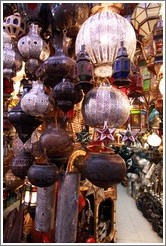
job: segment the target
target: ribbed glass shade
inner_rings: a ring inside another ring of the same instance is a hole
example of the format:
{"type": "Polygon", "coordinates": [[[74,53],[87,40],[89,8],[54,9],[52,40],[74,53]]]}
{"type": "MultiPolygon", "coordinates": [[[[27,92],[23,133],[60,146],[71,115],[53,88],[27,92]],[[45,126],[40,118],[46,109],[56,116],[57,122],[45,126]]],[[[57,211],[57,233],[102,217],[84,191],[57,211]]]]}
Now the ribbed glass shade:
{"type": "Polygon", "coordinates": [[[132,60],[135,52],[136,46],[136,39],[135,32],[132,26],[128,20],[118,14],[114,13],[111,11],[103,11],[105,12],[98,13],[90,17],[84,22],[79,31],[76,40],[76,55],[80,52],[82,44],[84,44],[87,51],[95,67],[95,74],[100,77],[108,77],[112,75],[112,65],[117,56],[117,52],[120,47],[121,40],[126,48],[128,56],[132,60]]]}

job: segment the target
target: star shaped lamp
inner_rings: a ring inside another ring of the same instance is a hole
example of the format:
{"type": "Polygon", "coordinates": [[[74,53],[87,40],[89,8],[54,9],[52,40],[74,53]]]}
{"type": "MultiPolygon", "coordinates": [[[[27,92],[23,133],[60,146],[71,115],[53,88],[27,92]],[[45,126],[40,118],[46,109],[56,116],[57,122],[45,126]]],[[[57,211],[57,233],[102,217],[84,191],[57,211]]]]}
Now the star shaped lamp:
{"type": "Polygon", "coordinates": [[[123,132],[120,132],[120,133],[122,136],[122,142],[123,142],[127,145],[129,146],[135,142],[136,142],[136,138],[135,138],[139,131],[140,130],[136,131],[132,131],[129,123],[127,129],[127,130],[123,132]]]}

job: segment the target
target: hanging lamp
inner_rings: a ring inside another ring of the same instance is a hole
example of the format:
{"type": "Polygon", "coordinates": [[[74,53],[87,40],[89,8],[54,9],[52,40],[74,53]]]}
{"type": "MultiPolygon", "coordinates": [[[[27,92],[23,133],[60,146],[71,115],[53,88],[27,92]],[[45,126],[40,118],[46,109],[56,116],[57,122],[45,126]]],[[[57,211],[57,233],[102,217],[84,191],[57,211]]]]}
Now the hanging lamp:
{"type": "Polygon", "coordinates": [[[96,76],[103,77],[110,77],[112,74],[112,65],[116,58],[118,50],[120,46],[121,41],[123,41],[127,51],[128,55],[131,60],[133,59],[136,47],[136,39],[135,32],[132,26],[128,20],[120,15],[113,12],[113,10],[109,10],[104,8],[104,11],[95,14],[90,17],[84,22],[79,31],[76,38],[76,45],[75,43],[76,51],[77,55],[80,51],[82,45],[85,45],[87,51],[94,66],[94,72],[96,76]]]}

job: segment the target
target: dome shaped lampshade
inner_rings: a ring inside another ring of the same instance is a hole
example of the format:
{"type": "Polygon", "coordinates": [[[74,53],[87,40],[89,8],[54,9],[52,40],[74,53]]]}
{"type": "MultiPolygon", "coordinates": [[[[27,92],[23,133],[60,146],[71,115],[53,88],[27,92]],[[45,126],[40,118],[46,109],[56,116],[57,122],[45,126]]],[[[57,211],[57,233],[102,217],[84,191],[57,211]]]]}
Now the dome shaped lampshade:
{"type": "Polygon", "coordinates": [[[76,55],[80,52],[82,45],[85,45],[87,51],[95,67],[94,72],[96,76],[103,77],[110,77],[112,74],[112,65],[116,58],[118,49],[120,48],[122,40],[126,48],[128,56],[132,60],[135,52],[136,46],[136,38],[134,29],[130,23],[127,19],[111,11],[103,11],[94,15],[90,17],[84,22],[79,31],[76,38],[76,55]]]}
{"type": "Polygon", "coordinates": [[[107,121],[108,126],[113,128],[123,126],[126,122],[129,116],[130,110],[130,104],[128,98],[125,93],[116,88],[111,85],[107,84],[109,85],[101,85],[98,87],[96,87],[89,91],[85,96],[82,105],[82,114],[86,124],[92,127],[101,127],[103,126],[105,121],[107,121]]]}
{"type": "Polygon", "coordinates": [[[161,143],[161,139],[156,133],[152,133],[152,134],[148,136],[147,140],[148,144],[154,147],[158,147],[161,143]]]}

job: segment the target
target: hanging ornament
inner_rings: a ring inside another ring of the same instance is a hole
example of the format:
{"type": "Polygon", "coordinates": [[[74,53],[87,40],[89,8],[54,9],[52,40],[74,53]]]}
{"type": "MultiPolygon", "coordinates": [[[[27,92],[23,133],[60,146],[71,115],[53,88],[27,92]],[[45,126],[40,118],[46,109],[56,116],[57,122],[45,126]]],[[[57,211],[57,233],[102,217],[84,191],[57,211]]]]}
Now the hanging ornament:
{"type": "Polygon", "coordinates": [[[132,131],[129,123],[127,129],[127,130],[123,132],[121,132],[119,133],[123,136],[122,138],[122,142],[126,143],[125,144],[130,146],[130,145],[136,141],[136,140],[135,138],[139,131],[140,130],[134,131],[132,131]]]}
{"type": "Polygon", "coordinates": [[[13,13],[15,14],[6,17],[3,22],[3,31],[4,29],[6,33],[7,33],[12,37],[18,40],[20,38],[24,35],[25,35],[26,27],[24,19],[22,18],[21,17],[19,13],[13,13]]]}
{"type": "Polygon", "coordinates": [[[64,53],[64,50],[68,50],[68,46],[65,41],[64,43],[63,41],[65,37],[58,34],[54,35],[52,41],[55,52],[55,53],[43,62],[37,70],[36,72],[36,76],[41,78],[44,82],[44,84],[49,86],[53,88],[56,84],[57,84],[64,78],[69,77],[67,78],[72,78],[74,73],[75,60],[69,57],[67,53],[64,53]]]}
{"type": "MultiPolygon", "coordinates": [[[[49,57],[50,53],[49,45],[43,40],[40,34],[40,30],[39,26],[32,23],[29,27],[29,31],[27,35],[19,39],[18,44],[18,49],[25,61],[25,67],[27,66],[26,64],[28,64],[28,69],[29,67],[33,68],[33,64],[36,70],[39,67],[40,63],[40,62],[45,60],[49,57]]],[[[35,71],[33,70],[32,72],[29,68],[28,70],[33,76],[35,71]]]]}
{"type": "Polygon", "coordinates": [[[121,46],[118,51],[117,54],[117,56],[113,65],[113,73],[112,75],[115,80],[114,80],[113,84],[116,86],[128,87],[130,84],[131,83],[128,77],[128,76],[130,72],[130,59],[128,57],[127,51],[125,47],[124,46],[123,41],[121,41],[121,46]]]}
{"type": "Polygon", "coordinates": [[[59,167],[63,165],[69,157],[73,151],[74,147],[74,143],[72,139],[65,130],[61,129],[60,127],[56,127],[54,124],[50,123],[46,128],[46,129],[41,135],[39,140],[42,148],[44,150],[47,157],[50,161],[54,163],[59,167]]]}
{"type": "Polygon", "coordinates": [[[18,48],[20,53],[24,58],[26,60],[31,58],[36,59],[38,59],[42,61],[46,60],[49,57],[50,53],[49,47],[47,43],[41,38],[40,33],[40,29],[38,25],[32,24],[29,27],[29,31],[27,35],[19,39],[18,44],[18,48]]]}
{"type": "Polygon", "coordinates": [[[136,47],[136,39],[135,32],[132,26],[127,19],[117,14],[112,11],[106,10],[103,11],[95,14],[91,16],[84,22],[79,31],[76,38],[76,55],[80,52],[82,45],[85,45],[86,51],[87,51],[94,66],[94,72],[96,76],[101,77],[111,77],[112,73],[112,66],[116,58],[118,50],[120,46],[120,42],[124,40],[124,46],[125,46],[129,57],[132,62],[136,47]]]}
{"type": "Polygon", "coordinates": [[[63,112],[67,112],[72,109],[74,108],[74,104],[77,103],[79,103],[82,99],[83,98],[83,94],[81,90],[77,91],[75,88],[75,85],[68,79],[63,79],[62,82],[58,83],[53,89],[53,91],[55,98],[57,101],[57,105],[63,112]]]}
{"type": "Polygon", "coordinates": [[[112,128],[115,127],[119,127],[126,123],[127,120],[129,116],[130,110],[130,106],[129,101],[126,95],[118,89],[110,85],[109,83],[105,84],[104,83],[97,87],[96,87],[89,91],[85,96],[82,105],[82,114],[86,124],[92,127],[103,127],[105,121],[107,121],[108,126],[112,128]]]}
{"type": "Polygon", "coordinates": [[[20,178],[20,179],[24,179],[27,174],[29,168],[33,163],[35,159],[33,155],[30,153],[28,153],[23,150],[23,151],[12,160],[11,169],[14,175],[20,178]]]}
{"type": "Polygon", "coordinates": [[[75,76],[78,82],[77,81],[76,87],[83,90],[85,94],[90,90],[93,88],[92,77],[93,79],[93,66],[90,60],[90,58],[88,54],[85,50],[85,45],[82,45],[81,48],[80,52],[77,55],[77,59],[75,69],[75,76]]]}
{"type": "MultiPolygon", "coordinates": [[[[26,114],[21,108],[20,104],[21,102],[21,100],[17,103],[17,105],[12,108],[9,112],[9,120],[13,126],[14,126],[19,137],[22,141],[24,143],[30,138],[32,133],[42,122],[42,121],[36,118],[26,114]]],[[[24,86],[22,95],[22,99],[25,95],[31,88],[31,84],[30,86],[29,84],[24,86]]]]}
{"type": "Polygon", "coordinates": [[[53,108],[51,104],[48,96],[44,91],[43,83],[42,82],[37,80],[38,81],[32,81],[32,88],[21,100],[21,107],[24,112],[29,115],[34,116],[42,116],[50,112],[53,108]]]}
{"type": "Polygon", "coordinates": [[[104,123],[104,125],[102,129],[98,129],[98,128],[96,129],[97,135],[96,140],[103,141],[105,145],[107,145],[111,142],[115,140],[113,136],[114,132],[115,132],[116,128],[109,128],[106,120],[104,123]]]}
{"type": "Polygon", "coordinates": [[[3,76],[4,78],[9,79],[15,76],[17,71],[21,70],[22,64],[22,58],[17,49],[16,43],[14,39],[10,37],[11,36],[4,31],[3,32],[3,76]]]}
{"type": "Polygon", "coordinates": [[[137,97],[130,97],[130,101],[131,105],[130,110],[130,114],[129,121],[131,129],[146,129],[147,125],[146,120],[147,122],[147,114],[146,105],[143,98],[139,96],[137,97]]]}

